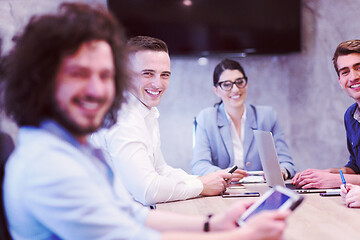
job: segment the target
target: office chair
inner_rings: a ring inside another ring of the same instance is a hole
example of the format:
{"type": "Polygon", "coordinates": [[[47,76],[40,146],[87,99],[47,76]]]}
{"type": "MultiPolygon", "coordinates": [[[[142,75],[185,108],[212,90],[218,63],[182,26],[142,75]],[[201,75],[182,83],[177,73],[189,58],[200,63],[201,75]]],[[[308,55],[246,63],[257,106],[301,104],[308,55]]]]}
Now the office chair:
{"type": "Polygon", "coordinates": [[[194,117],[193,124],[193,140],[192,138],[193,144],[193,149],[195,146],[195,135],[197,126],[197,122],[196,117],[194,117]]]}
{"type": "Polygon", "coordinates": [[[1,193],[0,198],[0,240],[10,240],[12,239],[10,234],[9,231],[6,217],[3,200],[3,184],[5,169],[5,164],[8,158],[12,152],[14,148],[14,144],[10,136],[4,133],[0,132],[0,177],[1,181],[0,188],[1,193]]]}

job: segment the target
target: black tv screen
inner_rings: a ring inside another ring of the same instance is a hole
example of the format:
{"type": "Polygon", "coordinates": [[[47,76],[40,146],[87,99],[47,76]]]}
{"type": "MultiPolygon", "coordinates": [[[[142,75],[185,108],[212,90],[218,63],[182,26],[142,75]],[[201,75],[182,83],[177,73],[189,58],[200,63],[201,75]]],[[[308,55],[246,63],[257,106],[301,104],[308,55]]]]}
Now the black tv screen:
{"type": "Polygon", "coordinates": [[[279,54],[297,52],[301,51],[301,0],[108,0],[108,7],[125,27],[127,36],[131,37],[139,35],[145,35],[163,39],[168,45],[171,55],[190,55],[203,56],[221,54],[279,54]]]}

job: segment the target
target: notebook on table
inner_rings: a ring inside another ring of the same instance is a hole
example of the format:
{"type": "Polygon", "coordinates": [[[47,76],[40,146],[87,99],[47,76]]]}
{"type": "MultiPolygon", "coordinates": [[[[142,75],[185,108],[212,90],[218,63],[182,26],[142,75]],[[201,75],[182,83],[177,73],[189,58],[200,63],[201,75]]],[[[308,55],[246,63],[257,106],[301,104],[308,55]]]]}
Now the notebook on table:
{"type": "Polygon", "coordinates": [[[243,178],[238,182],[244,184],[251,183],[264,183],[266,182],[263,176],[264,175],[263,171],[247,171],[248,176],[243,178]]]}
{"type": "Polygon", "coordinates": [[[267,184],[271,187],[278,185],[288,188],[296,192],[301,193],[324,193],[335,189],[304,189],[298,188],[290,183],[285,183],[282,175],[280,166],[275,146],[272,134],[273,133],[265,131],[257,130],[253,130],[254,135],[257,147],[258,147],[260,158],[262,165],[267,184]]]}

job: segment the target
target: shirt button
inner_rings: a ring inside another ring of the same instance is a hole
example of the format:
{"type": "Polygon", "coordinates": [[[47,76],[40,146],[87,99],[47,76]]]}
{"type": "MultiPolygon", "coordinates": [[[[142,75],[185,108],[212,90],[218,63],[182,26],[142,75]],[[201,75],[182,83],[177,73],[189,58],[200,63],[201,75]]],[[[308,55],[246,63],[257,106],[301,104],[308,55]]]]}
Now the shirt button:
{"type": "Polygon", "coordinates": [[[246,162],[246,167],[250,167],[251,166],[251,162],[246,162]]]}

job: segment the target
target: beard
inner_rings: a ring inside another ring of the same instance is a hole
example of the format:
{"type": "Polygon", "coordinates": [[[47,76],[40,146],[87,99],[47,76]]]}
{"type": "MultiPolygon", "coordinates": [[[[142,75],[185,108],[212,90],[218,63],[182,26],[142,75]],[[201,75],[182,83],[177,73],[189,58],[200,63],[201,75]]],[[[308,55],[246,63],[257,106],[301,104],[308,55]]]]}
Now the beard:
{"type": "Polygon", "coordinates": [[[84,127],[79,125],[76,121],[69,117],[69,115],[56,104],[52,103],[52,118],[59,124],[67,130],[68,132],[77,137],[84,137],[91,134],[96,131],[101,127],[102,123],[95,125],[96,124],[91,124],[88,126],[84,127]]]}

